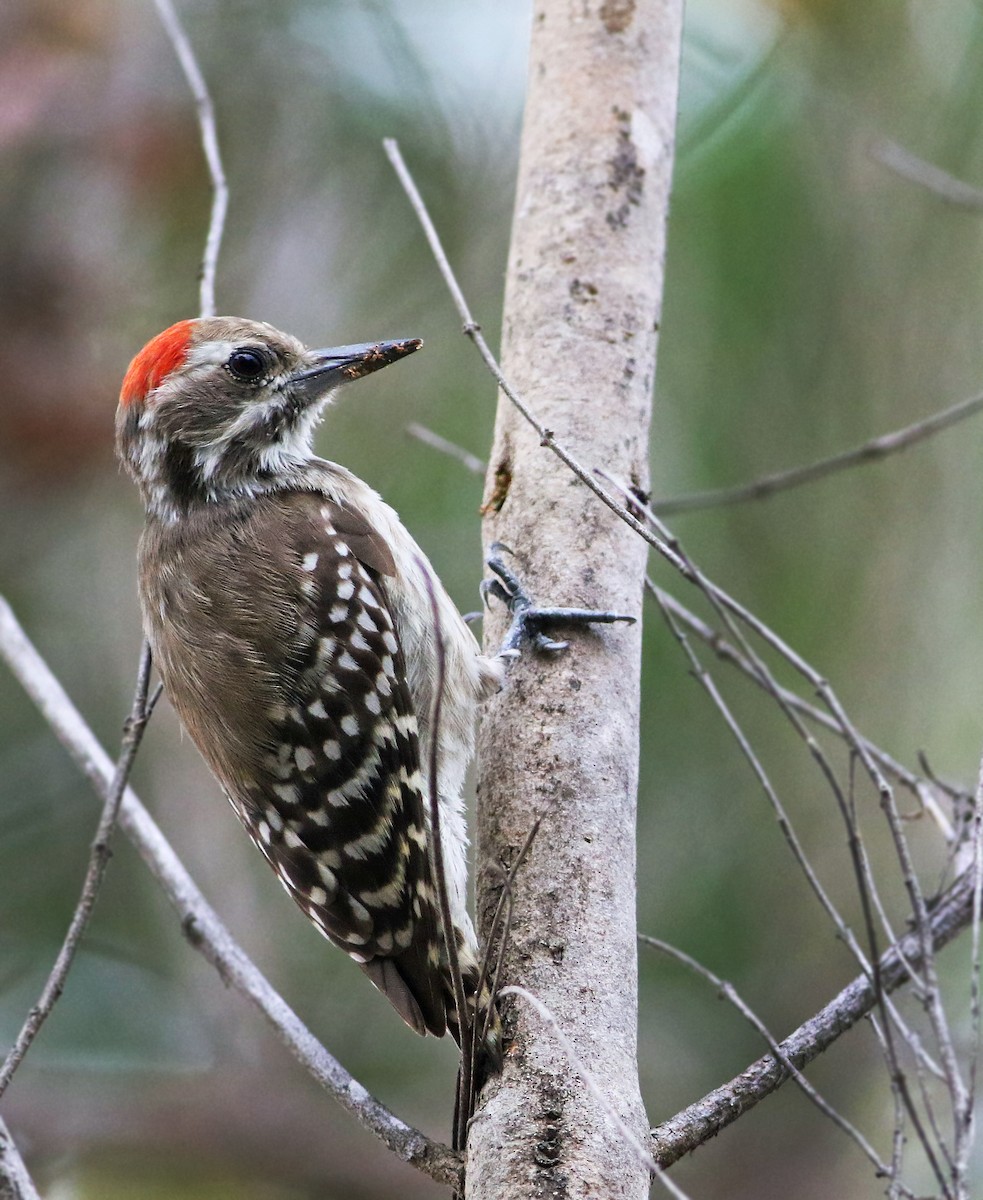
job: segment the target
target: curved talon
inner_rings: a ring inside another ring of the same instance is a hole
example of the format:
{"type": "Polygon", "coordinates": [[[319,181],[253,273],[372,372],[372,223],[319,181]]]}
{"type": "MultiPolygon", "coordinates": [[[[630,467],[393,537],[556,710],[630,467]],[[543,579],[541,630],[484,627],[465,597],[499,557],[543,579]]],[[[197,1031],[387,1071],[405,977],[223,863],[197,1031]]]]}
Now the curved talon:
{"type": "Polygon", "coordinates": [[[502,601],[506,606],[510,608],[513,600],[513,594],[507,591],[499,581],[494,580],[483,580],[479,586],[479,591],[482,599],[486,606],[488,606],[488,598],[492,596],[502,601]]]}
{"type": "Polygon", "coordinates": [[[486,566],[497,576],[500,581],[510,589],[514,596],[524,595],[518,576],[500,560],[495,558],[488,558],[486,566]]]}
{"type": "Polygon", "coordinates": [[[540,631],[535,631],[532,636],[535,645],[538,650],[545,652],[559,652],[569,648],[569,642],[565,641],[556,641],[548,637],[540,631]]]}

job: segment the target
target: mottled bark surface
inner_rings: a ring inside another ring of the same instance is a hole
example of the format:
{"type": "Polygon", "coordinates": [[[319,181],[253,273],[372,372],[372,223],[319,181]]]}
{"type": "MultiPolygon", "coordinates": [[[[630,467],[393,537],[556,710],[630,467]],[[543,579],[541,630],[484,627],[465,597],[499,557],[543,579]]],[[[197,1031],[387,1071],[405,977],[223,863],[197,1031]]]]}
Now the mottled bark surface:
{"type": "MultiPolygon", "coordinates": [[[[556,437],[588,467],[601,467],[644,488],[675,119],[682,4],[676,0],[545,0],[534,7],[530,78],[506,295],[503,340],[503,368],[556,437]]],[[[489,863],[511,864],[537,814],[552,806],[515,888],[515,911],[504,982],[524,986],[546,1003],[623,1122],[643,1143],[648,1135],[636,1069],[635,818],[641,628],[620,625],[572,635],[565,656],[526,654],[512,669],[506,691],[486,708],[480,736],[479,915],[486,928],[501,885],[489,863]]],[[[473,1200],[509,1197],[640,1197],[648,1193],[648,1176],[636,1153],[583,1083],[554,1034],[520,997],[505,1000],[510,1050],[502,1077],[490,1085],[469,1139],[468,1196],[473,1200]]],[[[498,538],[517,551],[513,561],[536,601],[641,613],[646,547],[570,474],[505,399],[500,405],[487,489],[486,544],[498,538]]],[[[500,607],[487,623],[489,645],[496,645],[504,626],[500,607]]]]}

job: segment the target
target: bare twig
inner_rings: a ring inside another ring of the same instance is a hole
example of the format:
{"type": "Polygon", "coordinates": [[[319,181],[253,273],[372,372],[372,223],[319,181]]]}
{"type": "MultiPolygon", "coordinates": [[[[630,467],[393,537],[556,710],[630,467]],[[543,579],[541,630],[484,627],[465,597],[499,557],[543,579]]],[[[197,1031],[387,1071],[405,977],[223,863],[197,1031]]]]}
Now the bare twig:
{"type": "MultiPolygon", "coordinates": [[[[957,825],[968,824],[975,802],[975,791],[971,792],[940,777],[930,762],[925,750],[919,750],[917,756],[919,764],[926,780],[952,803],[954,819],[957,825]]],[[[953,829],[946,840],[951,843],[959,843],[965,840],[961,829],[953,829]]]]}
{"type": "MultiPolygon", "coordinates": [[[[846,945],[850,946],[862,969],[869,973],[870,967],[847,925],[818,877],[795,832],[790,819],[764,768],[713,681],[701,664],[669,610],[656,595],[661,610],[672,633],[688,658],[695,677],[711,698],[737,742],[771,805],[786,843],[823,909],[833,923],[846,945]]],[[[770,692],[765,676],[753,667],[758,682],[770,692]]],[[[654,586],[648,578],[645,585],[655,595],[654,586]]]]}
{"type": "Polygon", "coordinates": [[[889,1200],[899,1200],[902,1191],[901,1178],[904,1157],[905,1141],[905,1108],[902,1100],[892,1082],[892,1095],[894,1106],[894,1119],[892,1141],[892,1151],[891,1168],[889,1178],[888,1196],[889,1200]]]}
{"type": "MultiPolygon", "coordinates": [[[[761,686],[775,701],[805,745],[831,790],[847,825],[856,876],[865,915],[872,955],[876,958],[876,939],[869,907],[871,894],[877,892],[859,841],[859,834],[850,818],[849,807],[833,767],[816,739],[808,732],[796,710],[786,703],[776,680],[737,622],[743,618],[739,607],[706,578],[684,551],[681,545],[648,509],[643,510],[678,559],[688,578],[696,582],[733,637],[739,644],[761,686]]],[[[792,835],[790,823],[774,793],[765,788],[782,821],[782,828],[797,861],[847,946],[851,949],[863,969],[871,969],[853,934],[822,888],[815,873],[792,835]]],[[[670,626],[697,668],[698,676],[724,715],[761,780],[763,772],[705,673],[700,673],[699,664],[670,618],[670,626]]],[[[629,490],[605,472],[598,472],[627,496],[629,490]]],[[[896,940],[889,931],[890,941],[896,940]]],[[[873,968],[876,977],[876,961],[873,968]]]]}
{"type": "Polygon", "coordinates": [[[110,844],[125,787],[150,714],[150,707],[147,702],[151,665],[149,648],[145,644],[141,658],[135,694],[130,714],[126,722],[121,752],[105,801],[93,842],[81,894],[59,953],[38,1000],[31,1009],[0,1069],[0,1096],[4,1092],[41,1028],[60,997],[83,935],[88,924],[111,856],[110,844]]]}
{"type": "Polygon", "coordinates": [[[784,1053],[781,1046],[755,1012],[750,1008],[730,982],[722,979],[696,959],[661,939],[639,933],[638,938],[641,943],[657,950],[685,966],[715,987],[719,992],[765,1040],[776,1060],[782,1064],[811,1102],[844,1132],[853,1139],[881,1175],[889,1177],[890,1169],[879,1157],[866,1138],[819,1093],[784,1053]]]}
{"type": "MultiPolygon", "coordinates": [[[[685,555],[679,543],[651,510],[641,504],[637,505],[687,578],[698,586],[738,642],[768,694],[773,697],[796,731],[800,734],[831,789],[848,830],[848,840],[872,957],[872,983],[877,1003],[882,1012],[884,1044],[890,1074],[904,1100],[908,1115],[945,1196],[951,1195],[949,1186],[912,1098],[893,1041],[891,1017],[900,1024],[897,1014],[891,1014],[879,977],[880,967],[873,913],[875,908],[893,943],[897,943],[890,930],[852,812],[834,772],[816,739],[806,730],[796,710],[784,701],[781,690],[765,665],[735,623],[735,619],[757,635],[812,685],[841,729],[847,745],[854,752],[877,791],[899,861],[922,946],[921,962],[925,980],[919,980],[910,972],[929,1015],[955,1112],[963,1110],[965,1092],[939,991],[928,924],[928,914],[892,790],[827,680],[756,616],[718,587],[685,555]]],[[[839,921],[837,926],[866,970],[866,966],[851,932],[839,921]]],[[[602,475],[630,499],[630,490],[602,472],[602,475]]],[[[913,1036],[902,1026],[903,1034],[911,1044],[913,1036]]]]}
{"type": "MultiPolygon", "coordinates": [[[[505,955],[508,946],[514,909],[514,868],[507,876],[502,872],[503,879],[502,888],[489,929],[488,936],[481,959],[477,991],[479,995],[482,987],[490,977],[489,988],[491,999],[479,1036],[483,1040],[488,1036],[498,995],[505,955]],[[497,940],[494,968],[490,970],[493,951],[497,940]]],[[[479,1032],[476,1022],[472,1028],[473,1055],[478,1044],[479,1032]]]]}
{"type": "MultiPolygon", "coordinates": [[[[157,879],[177,913],[189,942],[217,969],[225,982],[251,1001],[310,1075],[399,1158],[412,1164],[438,1182],[455,1187],[461,1180],[460,1156],[401,1121],[368,1093],[315,1038],[240,948],[206,900],[134,792],[126,788],[120,810],[119,824],[157,879]]],[[[114,775],[113,765],[53,674],[26,636],[6,601],[0,596],[0,654],[99,795],[106,797],[114,775]]]]}
{"type": "MultiPolygon", "coordinates": [[[[926,771],[926,778],[920,777],[867,739],[863,739],[868,751],[880,763],[881,768],[909,790],[937,824],[947,843],[952,843],[956,837],[956,831],[934,797],[933,786],[962,802],[971,801],[971,796],[943,784],[926,771]]],[[[678,620],[699,637],[721,660],[734,666],[760,687],[762,682],[750,662],[716,630],[703,621],[675,597],[648,579],[645,585],[657,600],[678,620]]],[[[780,688],[784,700],[814,723],[841,738],[845,736],[839,724],[830,715],[788,689],[780,688]]]]}
{"type": "Polygon", "coordinates": [[[41,1200],[39,1195],[14,1141],[4,1121],[0,1117],[0,1200],[41,1200]]]}
{"type": "Polygon", "coordinates": [[[478,457],[466,449],[447,439],[422,424],[415,422],[409,422],[406,427],[406,432],[421,442],[458,461],[469,471],[482,476],[486,469],[486,464],[478,457]]]}
{"type": "Polygon", "coordinates": [[[973,901],[970,979],[970,1017],[969,1078],[964,1107],[956,1110],[956,1167],[957,1179],[964,1180],[968,1172],[970,1155],[974,1142],[979,1061],[981,1045],[981,942],[980,933],[983,910],[983,759],[981,761],[976,794],[972,817],[972,835],[970,841],[972,852],[971,875],[973,883],[973,901]]]}
{"type": "MultiPolygon", "coordinates": [[[[877,988],[878,964],[871,965],[856,943],[852,933],[827,894],[800,844],[785,810],[763,766],[710,676],[703,667],[669,609],[656,597],[671,631],[689,660],[695,676],[707,692],[734,736],[775,812],[784,837],[812,889],[847,945],[852,949],[861,967],[877,988]]],[[[931,1069],[938,1070],[914,1033],[909,1029],[887,997],[878,994],[878,1002],[884,1007],[886,1020],[890,1018],[918,1059],[931,1069]]],[[[892,1078],[898,1080],[898,1089],[904,1092],[902,1073],[890,1037],[885,1036],[884,1045],[892,1078]]],[[[778,688],[758,658],[750,668],[757,681],[772,695],[778,688]]],[[[863,853],[856,844],[858,840],[852,813],[848,807],[844,814],[855,855],[863,853]]],[[[863,871],[866,861],[863,855],[859,864],[855,856],[859,887],[863,897],[869,870],[863,871]]],[[[843,1122],[840,1126],[858,1141],[865,1153],[873,1156],[873,1151],[857,1132],[843,1122]]],[[[876,954],[876,940],[867,912],[868,934],[872,949],[876,954]]],[[[912,981],[917,985],[917,976],[909,964],[905,964],[912,981]]],[[[926,1144],[926,1154],[934,1162],[934,1151],[926,1144]]],[[[912,1113],[912,1123],[920,1130],[918,1115],[912,1113]]],[[[657,591],[648,578],[645,585],[652,593],[657,591]]],[[[872,1158],[879,1171],[885,1169],[876,1157],[872,1158]]],[[[843,1120],[829,1111],[830,1116],[839,1123],[843,1120]]]]}
{"type": "Polygon", "coordinates": [[[913,153],[894,141],[883,139],[873,143],[870,148],[871,157],[905,180],[926,189],[948,203],[963,208],[974,210],[983,210],[983,189],[970,185],[913,153]]]}
{"type": "MultiPolygon", "coordinates": [[[[712,1137],[788,1080],[788,1070],[770,1054],[754,1062],[743,1073],[652,1130],[656,1161],[665,1167],[712,1137]]],[[[841,991],[836,998],[779,1044],[783,1055],[800,1070],[873,1009],[877,1001],[870,979],[861,975],[841,991]]],[[[973,878],[965,873],[944,893],[930,911],[933,948],[938,951],[956,937],[973,919],[973,878]]],[[[906,935],[897,946],[889,947],[880,960],[880,981],[885,992],[892,992],[908,980],[905,959],[917,964],[923,947],[917,931],[906,935]]]]}
{"type": "Polygon", "coordinates": [[[204,78],[187,35],[170,0],[154,0],[162,24],[173,46],[195,101],[201,138],[213,192],[213,199],[200,276],[200,317],[215,316],[215,278],[228,205],[228,189],[222,162],[212,101],[204,78]]]}
{"type": "MultiPolygon", "coordinates": [[[[781,827],[797,861],[824,908],[870,978],[878,1004],[884,1015],[883,1044],[890,1075],[904,1101],[912,1123],[921,1140],[928,1158],[944,1191],[946,1186],[941,1168],[910,1094],[893,1041],[891,1030],[892,1018],[908,1045],[919,1046],[915,1037],[891,1006],[880,984],[877,939],[873,921],[872,903],[889,931],[860,836],[854,809],[844,794],[830,766],[814,738],[806,732],[795,709],[785,702],[775,680],[734,624],[730,612],[712,595],[707,596],[732,633],[737,636],[762,687],[775,699],[798,733],[802,736],[832,789],[845,823],[866,927],[872,962],[863,955],[852,933],[827,896],[792,831],[791,824],[760,763],[712,681],[702,667],[667,610],[662,609],[672,631],[688,656],[698,679],[706,689],[734,734],[779,817],[781,827]]],[[[916,989],[925,990],[910,964],[905,964],[916,989]]],[[[698,574],[677,543],[673,546],[691,569],[698,574]]]]}
{"type": "MultiPolygon", "coordinates": [[[[916,1037],[913,1043],[909,1043],[915,1051],[915,1075],[919,1090],[919,1096],[926,1114],[928,1125],[935,1139],[935,1143],[951,1173],[952,1156],[938,1120],[935,1104],[925,1068],[927,1063],[932,1063],[932,1075],[944,1083],[944,1073],[926,1053],[916,1037]]],[[[891,1071],[890,1052],[881,1023],[875,1014],[870,1014],[868,1020],[872,1031],[884,1058],[888,1073],[892,1097],[904,1105],[904,1099],[897,1081],[891,1071]]],[[[904,963],[905,969],[910,970],[910,963],[904,963]]],[[[906,1119],[908,1114],[907,1108],[903,1108],[906,1119]]]]}
{"type": "MultiPolygon", "coordinates": [[[[650,509],[636,501],[636,505],[657,532],[648,539],[684,577],[698,586],[738,641],[766,692],[773,697],[803,740],[831,788],[850,832],[850,845],[868,934],[871,940],[875,986],[878,971],[871,903],[875,904],[886,925],[886,917],[838,780],[815,738],[803,726],[794,707],[786,703],[778,685],[731,618],[735,618],[764,641],[816,690],[841,730],[847,745],[856,753],[878,793],[901,867],[904,883],[912,905],[917,929],[927,938],[927,910],[908,847],[893,792],[828,681],[759,618],[713,583],[683,552],[679,543],[650,509]]],[[[924,992],[926,1002],[954,1102],[961,1103],[962,1085],[939,995],[930,945],[923,946],[924,992]]],[[[906,1086],[891,1044],[890,1024],[885,1010],[885,1032],[892,1061],[891,1070],[906,1096],[906,1086]]],[[[851,934],[841,923],[837,926],[862,964],[859,949],[851,934]]],[[[598,472],[625,495],[631,491],[605,473],[598,472]]],[[[912,1106],[910,1114],[914,1128],[922,1135],[918,1115],[912,1106]]],[[[926,1150],[934,1166],[934,1156],[926,1141],[926,1150]]],[[[940,1184],[944,1184],[941,1173],[937,1171],[940,1184]]]]}
{"type": "Polygon", "coordinates": [[[841,471],[886,458],[936,434],[983,409],[983,393],[964,400],[901,429],[873,438],[854,448],[812,463],[776,472],[742,485],[693,493],[652,501],[649,507],[660,517],[707,508],[728,506],[760,499],[828,477],[841,471]]]}
{"type": "MultiPolygon", "coordinates": [[[[482,959],[478,988],[479,995],[481,986],[487,976],[492,948],[498,942],[496,964],[491,976],[490,990],[493,1004],[498,993],[499,982],[510,931],[514,887],[519,870],[529,853],[545,818],[553,809],[558,799],[555,795],[536,817],[531,826],[524,842],[507,874],[503,874],[502,890],[489,927],[485,952],[482,959]]],[[[482,1033],[483,1037],[487,1035],[492,1013],[490,1005],[482,1033]]]]}

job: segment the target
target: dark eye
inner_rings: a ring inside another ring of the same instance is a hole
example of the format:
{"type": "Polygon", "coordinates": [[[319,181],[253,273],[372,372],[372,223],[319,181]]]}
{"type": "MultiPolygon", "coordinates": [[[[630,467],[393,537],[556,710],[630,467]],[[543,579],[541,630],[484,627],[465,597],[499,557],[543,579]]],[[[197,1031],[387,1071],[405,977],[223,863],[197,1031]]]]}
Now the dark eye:
{"type": "Polygon", "coordinates": [[[267,364],[263,355],[253,350],[237,350],[231,354],[226,364],[228,371],[235,377],[244,381],[251,382],[259,381],[267,372],[267,364]]]}

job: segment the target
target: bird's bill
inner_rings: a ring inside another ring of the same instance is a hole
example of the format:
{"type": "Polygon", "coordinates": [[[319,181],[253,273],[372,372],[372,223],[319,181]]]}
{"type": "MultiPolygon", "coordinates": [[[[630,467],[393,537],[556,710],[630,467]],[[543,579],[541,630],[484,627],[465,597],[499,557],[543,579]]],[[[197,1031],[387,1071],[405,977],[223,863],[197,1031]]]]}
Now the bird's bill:
{"type": "Polygon", "coordinates": [[[315,364],[292,375],[289,381],[312,394],[320,394],[343,383],[360,378],[384,367],[414,352],[422,346],[422,339],[414,339],[350,345],[314,350],[309,353],[315,364]]]}

